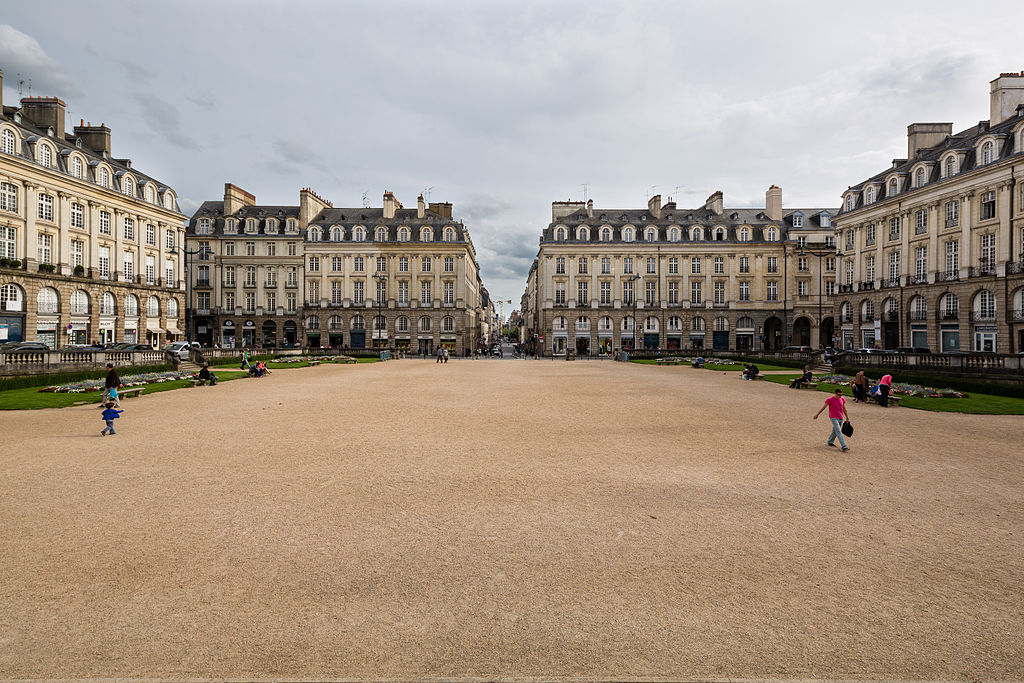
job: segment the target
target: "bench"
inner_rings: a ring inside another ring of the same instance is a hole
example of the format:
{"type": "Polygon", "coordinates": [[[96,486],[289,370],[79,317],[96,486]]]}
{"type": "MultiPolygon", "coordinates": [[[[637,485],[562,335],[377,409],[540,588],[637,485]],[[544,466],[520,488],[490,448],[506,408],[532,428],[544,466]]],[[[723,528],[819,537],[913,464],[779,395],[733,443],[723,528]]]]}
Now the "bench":
{"type": "Polygon", "coordinates": [[[801,382],[796,385],[796,388],[801,389],[808,388],[816,391],[818,384],[815,382],[801,382]]]}
{"type": "Polygon", "coordinates": [[[127,388],[119,390],[118,394],[120,398],[127,398],[139,396],[141,394],[145,387],[135,387],[133,388],[127,388]]]}
{"type": "Polygon", "coordinates": [[[308,367],[309,366],[318,366],[322,362],[318,360],[311,360],[307,362],[308,367]]]}
{"type": "MultiPolygon", "coordinates": [[[[899,407],[900,403],[901,397],[890,394],[888,398],[889,404],[893,407],[899,407]]],[[[879,400],[877,396],[871,396],[869,397],[875,401],[876,405],[880,405],[879,400]]]]}

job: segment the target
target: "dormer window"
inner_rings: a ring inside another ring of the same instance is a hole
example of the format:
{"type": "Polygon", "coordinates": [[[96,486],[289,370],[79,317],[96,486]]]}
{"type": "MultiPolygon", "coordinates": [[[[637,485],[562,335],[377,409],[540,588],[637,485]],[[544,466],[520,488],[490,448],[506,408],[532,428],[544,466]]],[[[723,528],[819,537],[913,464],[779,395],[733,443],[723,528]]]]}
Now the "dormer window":
{"type": "Polygon", "coordinates": [[[646,241],[656,241],[657,237],[657,231],[653,228],[649,228],[646,233],[646,241]]]}
{"type": "Polygon", "coordinates": [[[921,188],[925,185],[925,172],[924,168],[918,168],[915,173],[915,187],[921,188]]]}
{"type": "Polygon", "coordinates": [[[265,232],[268,234],[276,234],[278,229],[278,224],[276,219],[271,218],[266,220],[265,227],[265,232]]]}
{"type": "Polygon", "coordinates": [[[715,241],[725,241],[726,232],[723,228],[718,228],[715,232],[715,241]]]}
{"type": "Polygon", "coordinates": [[[949,178],[955,175],[957,171],[957,161],[955,156],[950,156],[945,159],[944,173],[944,177],[949,178]]]}
{"type": "Polygon", "coordinates": [[[699,227],[693,227],[691,233],[691,239],[695,241],[700,241],[703,237],[703,230],[699,227]]]}
{"type": "MultiPolygon", "coordinates": [[[[865,204],[870,204],[874,203],[875,198],[874,187],[870,186],[866,189],[865,196],[865,204]]],[[[894,184],[889,187],[894,188],[894,184]]],[[[894,193],[894,189],[892,190],[894,193]]]]}
{"type": "Polygon", "coordinates": [[[622,232],[622,237],[623,241],[632,242],[634,239],[634,229],[631,227],[625,227],[622,232]]]}
{"type": "Polygon", "coordinates": [[[256,233],[258,229],[257,224],[257,220],[254,218],[247,218],[245,224],[245,231],[248,233],[256,233]]]}
{"type": "Polygon", "coordinates": [[[566,237],[566,231],[564,227],[559,227],[555,232],[555,241],[564,241],[566,237]]]}
{"type": "Polygon", "coordinates": [[[336,226],[331,229],[331,241],[338,242],[342,241],[343,231],[339,226],[336,226]]]}
{"type": "Polygon", "coordinates": [[[129,177],[126,176],[123,180],[123,194],[134,197],[136,190],[134,181],[129,177]]]}
{"type": "MultiPolygon", "coordinates": [[[[768,228],[766,237],[767,241],[772,242],[777,241],[777,232],[776,227],[772,226],[768,228]]],[[[801,227],[796,222],[798,218],[795,214],[794,217],[794,227],[801,227]]],[[[799,219],[802,224],[802,215],[799,219]]]]}
{"type": "Polygon", "coordinates": [[[5,129],[0,136],[0,149],[4,153],[10,155],[14,155],[16,150],[16,139],[15,135],[12,131],[5,129]]]}
{"type": "Polygon", "coordinates": [[[601,241],[611,241],[611,229],[606,227],[601,230],[601,241]]]}
{"type": "Polygon", "coordinates": [[[297,232],[298,228],[296,220],[294,218],[290,218],[287,220],[286,227],[287,231],[292,233],[297,232]]]}
{"type": "Polygon", "coordinates": [[[982,157],[982,165],[986,165],[992,163],[994,160],[994,145],[990,140],[983,145],[981,157],[982,157]]]}
{"type": "Polygon", "coordinates": [[[750,232],[747,227],[743,227],[740,232],[740,241],[745,242],[750,241],[750,232]]]}
{"type": "Polygon", "coordinates": [[[853,210],[854,206],[854,196],[850,193],[846,198],[846,210],[849,211],[853,210]]]}
{"type": "Polygon", "coordinates": [[[77,156],[72,158],[72,175],[76,178],[81,179],[83,176],[83,164],[81,159],[77,156]]]}
{"type": "Polygon", "coordinates": [[[379,242],[387,241],[387,229],[383,227],[377,227],[375,235],[375,240],[379,242]]]}
{"type": "Polygon", "coordinates": [[[433,232],[431,228],[425,228],[421,230],[420,240],[424,242],[433,242],[433,232]]]}
{"type": "Polygon", "coordinates": [[[898,193],[898,181],[894,178],[889,181],[889,186],[888,195],[893,196],[898,193]]]}
{"type": "Polygon", "coordinates": [[[48,168],[52,166],[52,151],[49,146],[41,143],[39,151],[39,163],[48,168]]]}
{"type": "Polygon", "coordinates": [[[674,227],[669,230],[669,239],[671,242],[675,242],[679,241],[679,230],[674,227]]]}
{"type": "Polygon", "coordinates": [[[821,227],[826,228],[831,227],[831,214],[827,211],[820,214],[820,223],[821,227]]]}
{"type": "Polygon", "coordinates": [[[308,231],[307,237],[310,242],[316,242],[320,241],[321,235],[321,230],[317,227],[311,227],[308,231]]]}
{"type": "Polygon", "coordinates": [[[225,234],[237,234],[237,222],[235,218],[230,218],[225,221],[225,234]]]}
{"type": "Polygon", "coordinates": [[[403,227],[399,230],[398,237],[399,241],[409,241],[410,232],[408,228],[403,227]]]}
{"type": "MultiPolygon", "coordinates": [[[[798,211],[792,214],[792,223],[794,228],[803,228],[803,213],[798,211]]],[[[770,232],[771,235],[771,229],[770,232]]]]}
{"type": "Polygon", "coordinates": [[[365,229],[361,226],[354,228],[353,235],[353,241],[361,242],[366,240],[366,233],[365,229]]]}

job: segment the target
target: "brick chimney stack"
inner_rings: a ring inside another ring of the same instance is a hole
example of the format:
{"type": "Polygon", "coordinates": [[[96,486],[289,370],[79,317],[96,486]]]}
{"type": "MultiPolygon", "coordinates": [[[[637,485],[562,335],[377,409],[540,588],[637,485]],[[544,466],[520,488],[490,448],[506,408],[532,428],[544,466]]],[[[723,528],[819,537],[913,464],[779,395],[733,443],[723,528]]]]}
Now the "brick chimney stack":
{"type": "Polygon", "coordinates": [[[655,219],[661,219],[661,195],[659,194],[651,197],[648,202],[648,210],[655,219]]]}
{"type": "Polygon", "coordinates": [[[256,197],[243,189],[230,183],[225,183],[224,190],[224,216],[233,214],[245,206],[253,206],[256,202],[256,197]]]}
{"type": "Polygon", "coordinates": [[[426,207],[423,195],[421,193],[417,199],[417,218],[422,220],[425,216],[426,207]]]}
{"type": "Polygon", "coordinates": [[[53,127],[56,138],[63,141],[65,133],[65,121],[66,103],[55,97],[27,97],[21,99],[22,115],[41,128],[53,127]]]}
{"type": "Polygon", "coordinates": [[[1024,70],[1019,73],[1003,73],[990,83],[990,125],[994,126],[1016,116],[1017,106],[1024,103],[1024,70]]]}
{"type": "Polygon", "coordinates": [[[765,208],[766,207],[765,213],[770,220],[777,222],[782,221],[782,192],[781,188],[773,184],[766,192],[765,208]]]}
{"type": "Polygon", "coordinates": [[[723,212],[723,193],[719,190],[710,195],[706,201],[705,208],[716,215],[721,215],[723,212]]]}
{"type": "Polygon", "coordinates": [[[402,204],[396,199],[393,193],[389,191],[385,191],[383,197],[383,217],[387,219],[392,219],[395,217],[397,210],[403,208],[402,204]]]}
{"type": "Polygon", "coordinates": [[[111,130],[102,123],[98,126],[93,126],[90,122],[87,126],[83,120],[80,125],[74,127],[73,131],[75,136],[81,139],[85,147],[99,153],[105,153],[109,155],[111,151],[111,130]]]}

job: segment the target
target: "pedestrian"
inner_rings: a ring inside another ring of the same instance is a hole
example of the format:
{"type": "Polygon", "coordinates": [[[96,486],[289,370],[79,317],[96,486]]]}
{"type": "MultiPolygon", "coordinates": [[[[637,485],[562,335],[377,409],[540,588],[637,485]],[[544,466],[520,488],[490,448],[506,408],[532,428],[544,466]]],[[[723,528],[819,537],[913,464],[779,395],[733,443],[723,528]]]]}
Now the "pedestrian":
{"type": "MultiPolygon", "coordinates": [[[[111,398],[111,389],[115,390],[121,386],[121,382],[118,374],[111,363],[107,363],[106,367],[108,371],[105,381],[104,393],[101,402],[101,409],[111,398]]],[[[119,400],[116,400],[118,406],[119,408],[119,400]]]]}
{"type": "Polygon", "coordinates": [[[852,382],[851,381],[853,391],[854,401],[858,403],[866,403],[867,401],[868,381],[862,369],[855,376],[852,382]]]}
{"type": "Polygon", "coordinates": [[[105,436],[108,431],[112,435],[116,433],[114,427],[114,420],[120,418],[120,413],[125,411],[115,409],[113,401],[105,403],[105,409],[101,415],[101,419],[105,420],[105,428],[101,432],[101,436],[105,436]]]}
{"type": "Polygon", "coordinates": [[[446,348],[444,348],[443,353],[443,361],[445,364],[448,362],[450,354],[449,350],[446,348]]]}
{"type": "Polygon", "coordinates": [[[823,411],[827,408],[829,412],[828,416],[832,426],[832,430],[827,441],[827,445],[831,447],[835,447],[835,439],[838,437],[843,452],[851,450],[846,444],[842,429],[844,419],[849,420],[848,414],[846,408],[846,401],[843,395],[842,389],[837,388],[832,396],[827,399],[822,407],[812,418],[816,420],[823,411]]]}
{"type": "Polygon", "coordinates": [[[892,378],[891,374],[885,374],[879,381],[879,390],[880,392],[878,400],[879,404],[883,407],[888,407],[888,399],[891,389],[892,378]]]}

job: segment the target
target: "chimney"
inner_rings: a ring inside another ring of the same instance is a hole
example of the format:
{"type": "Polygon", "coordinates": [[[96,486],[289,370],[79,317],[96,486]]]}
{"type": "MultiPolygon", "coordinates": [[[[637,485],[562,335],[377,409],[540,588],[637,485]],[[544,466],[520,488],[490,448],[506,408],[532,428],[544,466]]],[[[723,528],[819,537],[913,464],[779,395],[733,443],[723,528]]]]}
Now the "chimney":
{"type": "Polygon", "coordinates": [[[585,207],[584,202],[568,201],[557,201],[552,203],[552,221],[556,221],[563,217],[573,214],[580,209],[585,207]]]}
{"type": "Polygon", "coordinates": [[[65,131],[65,118],[66,104],[61,100],[55,97],[29,97],[21,99],[22,115],[41,128],[53,127],[56,137],[63,142],[65,131]]]}
{"type": "Polygon", "coordinates": [[[588,218],[593,218],[593,200],[588,198],[586,205],[586,209],[588,218]]]}
{"type": "Polygon", "coordinates": [[[425,205],[424,198],[422,194],[420,194],[417,199],[417,218],[422,220],[425,216],[425,205]]]}
{"type": "Polygon", "coordinates": [[[1024,103],[1024,70],[1019,73],[1003,73],[997,78],[990,82],[990,125],[994,126],[1015,116],[1018,105],[1024,103]]]}
{"type": "Polygon", "coordinates": [[[766,192],[765,206],[766,208],[765,213],[771,221],[780,222],[782,219],[782,192],[781,188],[773,184],[766,192]]]}
{"type": "Polygon", "coordinates": [[[719,190],[710,195],[706,201],[705,208],[706,209],[717,215],[721,215],[723,212],[723,193],[719,190]]]}
{"type": "Polygon", "coordinates": [[[953,123],[913,123],[908,126],[908,160],[916,158],[918,150],[930,148],[942,143],[948,136],[952,135],[953,123]]]}
{"type": "Polygon", "coordinates": [[[3,72],[0,68],[0,114],[2,114],[3,102],[3,72]]]}
{"type": "Polygon", "coordinates": [[[651,197],[648,202],[648,210],[655,219],[661,219],[661,195],[659,194],[651,197]]]}
{"type": "Polygon", "coordinates": [[[403,208],[402,204],[396,199],[392,192],[388,191],[385,191],[383,197],[383,217],[389,219],[394,218],[397,210],[403,208]]]}
{"type": "Polygon", "coordinates": [[[445,202],[441,203],[429,203],[429,210],[443,217],[448,218],[452,218],[452,204],[449,202],[445,202]]]}
{"type": "Polygon", "coordinates": [[[111,150],[110,137],[111,130],[101,123],[99,126],[86,125],[83,120],[81,125],[73,127],[74,135],[82,140],[82,142],[85,147],[98,153],[104,153],[109,156],[111,150]]]}
{"type": "Polygon", "coordinates": [[[255,205],[256,199],[254,195],[230,183],[225,183],[224,190],[224,215],[230,215],[235,213],[243,207],[255,205]]]}
{"type": "Polygon", "coordinates": [[[303,188],[300,192],[300,198],[299,215],[300,229],[305,229],[314,218],[323,210],[327,208],[333,208],[332,204],[322,198],[310,188],[303,188]]]}

